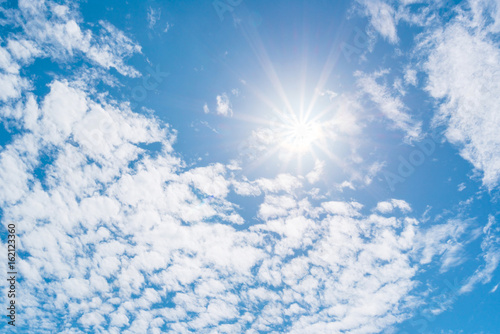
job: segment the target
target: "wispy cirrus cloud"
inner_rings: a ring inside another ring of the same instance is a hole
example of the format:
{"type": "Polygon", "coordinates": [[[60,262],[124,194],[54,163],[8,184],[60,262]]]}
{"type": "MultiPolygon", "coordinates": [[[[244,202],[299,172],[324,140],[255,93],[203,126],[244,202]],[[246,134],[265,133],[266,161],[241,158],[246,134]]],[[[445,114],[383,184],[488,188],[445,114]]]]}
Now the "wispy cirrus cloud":
{"type": "Polygon", "coordinates": [[[397,43],[398,40],[396,24],[397,26],[396,14],[396,10],[392,6],[385,2],[380,0],[373,1],[367,0],[356,0],[364,7],[366,15],[370,18],[370,22],[373,28],[392,44],[397,43]]]}
{"type": "Polygon", "coordinates": [[[500,237],[497,235],[500,230],[496,225],[496,222],[494,217],[490,215],[488,218],[488,222],[483,229],[485,236],[481,244],[483,252],[482,256],[485,263],[479,268],[469,277],[464,285],[459,289],[460,293],[467,293],[472,291],[475,285],[479,283],[485,284],[491,281],[493,274],[500,264],[500,237]]]}
{"type": "Polygon", "coordinates": [[[500,53],[497,43],[491,39],[487,33],[496,23],[485,26],[475,26],[475,20],[468,20],[466,14],[451,22],[443,29],[436,30],[429,34],[421,45],[421,49],[428,55],[424,68],[429,78],[427,89],[431,96],[441,101],[438,112],[435,117],[436,124],[446,125],[445,135],[448,141],[460,147],[460,153],[462,157],[470,162],[475,168],[483,173],[483,184],[490,189],[498,185],[500,178],[500,138],[497,131],[500,126],[497,109],[499,103],[500,81],[498,77],[500,58],[500,53]],[[469,50],[465,55],[464,49],[469,50]]]}
{"type": "Polygon", "coordinates": [[[81,54],[94,63],[106,69],[114,68],[123,75],[135,77],[140,74],[134,68],[124,63],[124,59],[135,53],[141,53],[141,48],[122,32],[108,22],[104,21],[99,22],[101,28],[98,33],[82,28],[81,23],[82,19],[78,11],[73,9],[77,6],[70,2],[63,5],[50,1],[37,0],[33,1],[20,0],[18,9],[6,9],[2,11],[6,17],[5,22],[22,27],[22,32],[14,39],[8,40],[8,44],[14,55],[27,62],[35,56],[49,57],[60,60],[70,59],[76,54],[81,54]]]}
{"type": "MultiPolygon", "coordinates": [[[[428,77],[426,89],[439,105],[439,111],[435,116],[435,125],[446,125],[445,137],[448,141],[460,147],[461,156],[483,173],[483,184],[490,190],[497,186],[499,178],[498,141],[496,130],[499,126],[495,110],[498,101],[499,81],[496,76],[499,71],[497,67],[499,55],[498,44],[492,36],[500,30],[500,8],[495,1],[481,1],[471,0],[462,2],[450,12],[450,20],[446,21],[435,12],[445,4],[441,2],[415,1],[407,1],[399,3],[360,1],[371,23],[372,27],[391,43],[397,43],[397,22],[401,20],[413,25],[426,27],[426,31],[415,39],[418,45],[416,50],[422,58],[419,67],[428,77]],[[415,3],[421,4],[416,10],[410,7],[415,3]]],[[[402,103],[398,98],[390,98],[386,87],[375,82],[376,77],[364,75],[359,78],[360,85],[382,108],[388,117],[395,120],[397,128],[410,129],[408,120],[395,110],[401,111],[402,103]]],[[[416,85],[416,73],[406,71],[404,80],[413,85],[416,85]]]]}
{"type": "Polygon", "coordinates": [[[414,120],[408,112],[407,108],[400,98],[394,95],[386,85],[378,83],[377,79],[388,73],[386,71],[382,71],[371,74],[367,74],[360,72],[356,73],[358,85],[362,90],[378,107],[385,117],[391,121],[394,128],[404,131],[408,141],[417,140],[421,135],[421,121],[414,120]]]}

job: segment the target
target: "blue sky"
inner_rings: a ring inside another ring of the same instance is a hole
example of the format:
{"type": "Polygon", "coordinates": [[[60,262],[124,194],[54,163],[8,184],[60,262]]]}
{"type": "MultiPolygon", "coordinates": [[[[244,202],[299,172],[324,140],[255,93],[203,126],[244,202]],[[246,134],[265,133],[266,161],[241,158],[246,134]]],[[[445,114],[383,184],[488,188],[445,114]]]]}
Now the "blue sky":
{"type": "MultiPolygon", "coordinates": [[[[2,1],[0,15],[0,206],[2,248],[7,249],[7,225],[15,221],[17,241],[17,315],[15,328],[4,321],[0,323],[3,332],[44,333],[498,333],[500,300],[498,296],[500,251],[499,207],[500,167],[500,2],[493,0],[443,1],[408,0],[300,1],[221,0],[217,1],[35,1],[2,1]]],[[[3,279],[2,305],[8,305],[7,286],[3,279]]],[[[0,266],[5,274],[8,270],[5,260],[0,266]]]]}

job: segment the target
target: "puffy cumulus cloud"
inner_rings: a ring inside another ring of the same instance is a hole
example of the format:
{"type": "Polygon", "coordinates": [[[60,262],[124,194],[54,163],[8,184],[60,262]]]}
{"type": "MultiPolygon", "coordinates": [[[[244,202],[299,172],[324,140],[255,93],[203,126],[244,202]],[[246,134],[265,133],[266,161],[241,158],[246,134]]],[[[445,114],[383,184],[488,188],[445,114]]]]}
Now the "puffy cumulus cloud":
{"type": "Polygon", "coordinates": [[[288,174],[279,174],[276,178],[272,179],[264,178],[257,179],[255,182],[263,191],[268,192],[277,192],[284,191],[289,193],[302,186],[302,182],[296,177],[292,175],[288,174]]]}
{"type": "Polygon", "coordinates": [[[404,79],[405,83],[411,85],[416,86],[417,84],[417,71],[413,69],[407,68],[404,75],[404,79]]]}
{"type": "Polygon", "coordinates": [[[425,38],[419,47],[428,55],[423,67],[428,75],[427,89],[431,96],[441,101],[435,122],[446,126],[445,136],[452,143],[460,147],[460,154],[482,173],[483,184],[490,189],[498,185],[500,178],[500,136],[498,132],[500,125],[497,107],[500,103],[500,52],[498,42],[489,32],[496,29],[500,21],[488,19],[484,6],[490,2],[484,1],[471,1],[474,15],[467,11],[441,29],[433,31],[425,38]],[[462,50],[469,50],[465,54],[462,50]]]}
{"type": "MultiPolygon", "coordinates": [[[[37,102],[30,94],[18,102],[18,114],[7,108],[4,117],[16,118],[21,127],[19,135],[0,152],[3,219],[17,222],[19,247],[27,252],[19,261],[20,299],[27,301],[22,311],[23,327],[32,331],[136,333],[153,332],[225,332],[232,333],[268,331],[376,333],[407,318],[412,304],[409,299],[416,284],[415,276],[422,258],[431,259],[445,251],[440,245],[453,246],[458,231],[444,224],[438,238],[430,240],[414,219],[403,216],[365,215],[361,203],[337,201],[314,202],[303,189],[305,180],[288,174],[253,180],[231,178],[225,165],[216,164],[188,169],[173,149],[174,133],[155,119],[133,113],[125,106],[103,101],[96,102],[82,89],[73,87],[71,82],[53,81],[47,94],[37,102]],[[265,194],[257,213],[258,221],[245,228],[235,228],[244,221],[227,197],[231,188],[244,195],[265,194]],[[154,155],[140,145],[157,141],[163,148],[154,155]]],[[[405,202],[393,200],[391,205],[406,208],[405,202]]]]}
{"type": "Polygon", "coordinates": [[[326,212],[342,216],[360,216],[359,210],[364,206],[357,202],[352,202],[350,203],[338,201],[331,201],[322,203],[322,206],[326,212]]]}
{"type": "Polygon", "coordinates": [[[2,89],[0,93],[0,101],[4,102],[14,98],[19,98],[24,90],[30,87],[28,80],[27,80],[19,75],[20,66],[16,60],[16,54],[17,56],[16,47],[9,48],[0,47],[0,84],[2,85],[2,89]]]}
{"type": "Polygon", "coordinates": [[[355,190],[355,188],[351,182],[347,181],[343,181],[342,183],[335,186],[335,187],[338,191],[343,192],[345,188],[348,188],[352,190],[355,190]]]}
{"type": "Polygon", "coordinates": [[[290,194],[303,187],[303,184],[300,178],[287,173],[283,173],[277,175],[274,179],[266,178],[261,178],[254,180],[249,180],[244,176],[237,178],[231,177],[231,184],[233,189],[238,195],[247,196],[260,196],[262,193],[269,194],[284,192],[290,194]]]}
{"type": "Polygon", "coordinates": [[[216,109],[218,115],[227,116],[232,116],[233,114],[232,105],[226,93],[224,93],[220,95],[217,95],[216,100],[217,104],[216,109]]]}
{"type": "Polygon", "coordinates": [[[325,167],[325,163],[324,162],[320,160],[316,160],[315,163],[313,170],[307,174],[306,173],[306,177],[309,183],[315,183],[321,179],[323,175],[325,167]]]}
{"type": "Polygon", "coordinates": [[[390,201],[384,201],[377,203],[375,210],[378,211],[383,214],[390,213],[392,212],[394,208],[398,208],[404,213],[412,211],[410,206],[406,201],[402,200],[393,199],[390,201]]]}
{"type": "Polygon", "coordinates": [[[7,43],[7,47],[9,51],[14,58],[19,61],[26,62],[35,57],[40,55],[41,51],[34,42],[26,39],[22,39],[18,40],[9,39],[7,43]]]}
{"type": "MultiPolygon", "coordinates": [[[[1,199],[4,220],[17,221],[19,246],[27,252],[19,261],[20,299],[27,301],[22,311],[26,330],[69,332],[208,332],[215,330],[232,333],[283,330],[291,332],[378,332],[406,318],[411,305],[409,301],[419,263],[411,258],[430,258],[443,252],[439,244],[454,245],[450,237],[458,237],[445,227],[433,242],[423,236],[416,220],[401,216],[383,217],[375,214],[365,215],[361,204],[356,202],[326,201],[315,204],[303,189],[305,180],[283,173],[274,178],[231,179],[225,165],[219,164],[188,169],[173,151],[174,133],[155,119],[133,113],[126,106],[104,101],[96,102],[85,91],[67,82],[55,80],[50,86],[50,91],[37,102],[31,94],[19,100],[15,112],[8,108],[2,108],[5,118],[15,118],[20,125],[20,133],[0,153],[3,192],[1,199]],[[265,194],[258,210],[258,221],[243,229],[234,227],[244,221],[227,198],[231,187],[246,195],[265,194]],[[140,144],[159,142],[163,148],[156,154],[150,154],[140,144]],[[71,331],[64,326],[71,324],[71,331]]],[[[393,200],[392,205],[405,208],[405,202],[393,200]]]]}
{"type": "MultiPolygon", "coordinates": [[[[241,223],[241,218],[223,198],[227,195],[229,182],[224,177],[225,167],[219,164],[184,171],[182,162],[173,154],[171,144],[175,138],[169,129],[161,126],[153,119],[136,114],[121,106],[95,102],[83,91],[66,82],[53,81],[48,94],[38,103],[29,95],[16,106],[23,112],[2,116],[14,118],[23,126],[20,133],[0,154],[3,218],[18,223],[19,241],[29,254],[20,261],[20,272],[24,278],[21,298],[32,301],[26,308],[28,329],[64,331],[63,325],[56,320],[58,316],[68,316],[81,331],[118,331],[125,326],[132,332],[145,332],[173,320],[160,314],[169,312],[167,307],[160,312],[150,310],[152,305],[169,302],[169,293],[179,292],[179,312],[187,312],[193,305],[183,307],[182,296],[192,298],[184,287],[209,277],[229,276],[235,280],[244,281],[251,269],[263,256],[263,251],[255,245],[260,242],[254,234],[238,232],[228,224],[241,223]],[[139,144],[158,142],[163,146],[161,152],[155,156],[147,153],[139,144]],[[53,319],[54,323],[36,324],[39,318],[53,319]],[[202,202],[207,196],[214,196],[216,201],[202,202]],[[145,316],[157,321],[140,322],[145,316]],[[51,303],[51,310],[45,308],[46,303],[51,303]],[[209,223],[216,216],[218,223],[209,223]],[[37,177],[36,169],[44,171],[37,177]],[[42,159],[48,159],[50,163],[42,163],[42,159]]],[[[227,296],[216,297],[206,307],[214,312],[206,320],[198,319],[200,329],[238,314],[229,313],[225,297],[231,299],[227,282],[227,296]]]]}
{"type": "MultiPolygon", "coordinates": [[[[422,259],[424,249],[431,258],[440,255],[437,251],[431,254],[431,249],[438,249],[444,242],[438,239],[424,241],[430,231],[420,228],[417,219],[401,216],[384,217],[374,214],[367,216],[361,212],[362,206],[355,202],[325,202],[319,207],[314,205],[306,198],[294,198],[288,195],[279,196],[267,195],[260,210],[269,214],[262,218],[266,220],[251,227],[250,231],[263,231],[274,232],[270,236],[274,242],[265,246],[270,258],[264,259],[258,269],[256,280],[260,282],[258,293],[253,291],[250,301],[254,302],[259,295],[261,306],[258,315],[250,327],[254,332],[279,330],[294,333],[335,333],[339,332],[354,333],[377,333],[406,318],[414,305],[415,300],[411,293],[418,284],[414,277],[420,268],[415,259],[422,259]],[[269,291],[263,290],[262,285],[269,286],[269,291]]],[[[457,243],[450,238],[461,235],[456,228],[457,222],[440,224],[442,235],[452,245],[457,243]]],[[[246,291],[241,297],[247,298],[246,291]]]]}

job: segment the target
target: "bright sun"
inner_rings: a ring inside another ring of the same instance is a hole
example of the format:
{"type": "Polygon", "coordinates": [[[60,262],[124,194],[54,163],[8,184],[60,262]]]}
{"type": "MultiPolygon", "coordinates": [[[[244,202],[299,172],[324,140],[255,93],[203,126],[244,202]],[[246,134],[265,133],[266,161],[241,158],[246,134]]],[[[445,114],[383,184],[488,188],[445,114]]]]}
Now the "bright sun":
{"type": "Polygon", "coordinates": [[[276,143],[280,146],[290,152],[301,154],[306,153],[312,150],[317,141],[323,137],[323,133],[321,124],[311,120],[300,120],[295,117],[286,117],[278,127],[277,129],[279,143],[276,143]]]}

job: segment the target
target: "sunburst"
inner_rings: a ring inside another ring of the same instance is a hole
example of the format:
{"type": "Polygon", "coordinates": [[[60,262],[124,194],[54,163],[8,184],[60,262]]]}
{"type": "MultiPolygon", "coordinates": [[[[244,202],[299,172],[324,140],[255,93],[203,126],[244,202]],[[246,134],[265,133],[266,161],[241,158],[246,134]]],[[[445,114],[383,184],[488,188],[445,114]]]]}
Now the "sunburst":
{"type": "MultiPolygon", "coordinates": [[[[342,162],[335,154],[335,143],[338,138],[335,123],[332,119],[336,106],[319,99],[325,95],[325,86],[335,65],[339,52],[332,44],[332,50],[327,58],[316,82],[310,82],[307,69],[308,62],[306,53],[298,59],[299,63],[293,76],[286,73],[283,78],[278,75],[256,28],[242,24],[242,31],[269,81],[271,90],[264,89],[258,85],[244,83],[252,94],[271,112],[267,115],[262,117],[247,114],[239,116],[242,120],[261,126],[252,133],[251,141],[262,141],[254,145],[261,154],[249,154],[253,160],[249,168],[255,168],[262,165],[276,157],[280,160],[280,168],[286,169],[291,161],[296,161],[299,173],[304,163],[310,165],[311,161],[326,158],[341,166],[342,162]],[[269,124],[269,114],[275,119],[269,124]]],[[[303,50],[307,50],[305,44],[303,50]]]]}
{"type": "Polygon", "coordinates": [[[276,133],[277,145],[282,149],[292,154],[298,154],[302,155],[308,153],[312,153],[314,146],[318,144],[323,137],[323,128],[321,123],[311,120],[303,119],[299,119],[296,117],[287,116],[280,121],[280,123],[274,125],[276,133]]]}

